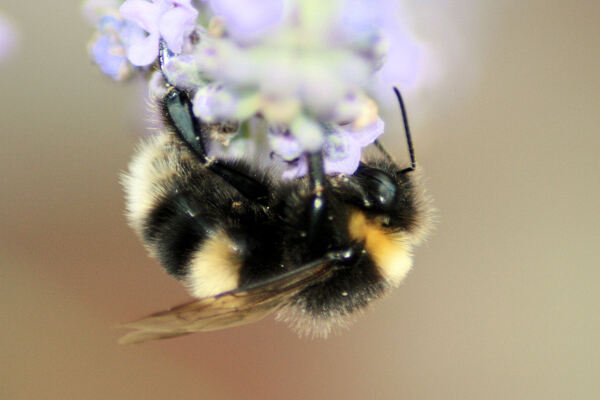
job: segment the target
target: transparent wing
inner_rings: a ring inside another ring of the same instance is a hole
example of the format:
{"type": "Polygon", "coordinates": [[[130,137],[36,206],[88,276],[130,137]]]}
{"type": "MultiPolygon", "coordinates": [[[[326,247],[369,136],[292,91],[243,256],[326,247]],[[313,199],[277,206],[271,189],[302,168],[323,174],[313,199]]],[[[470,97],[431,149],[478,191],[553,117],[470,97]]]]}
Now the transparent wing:
{"type": "Polygon", "coordinates": [[[333,252],[320,259],[307,264],[295,270],[250,286],[223,293],[215,296],[203,298],[149,316],[123,325],[120,327],[135,329],[119,339],[119,343],[124,344],[139,343],[157,339],[169,338],[189,334],[194,332],[216,330],[250,323],[261,319],[286,304],[288,300],[303,289],[309,286],[325,280],[333,273],[332,262],[349,257],[347,252],[333,252]]]}

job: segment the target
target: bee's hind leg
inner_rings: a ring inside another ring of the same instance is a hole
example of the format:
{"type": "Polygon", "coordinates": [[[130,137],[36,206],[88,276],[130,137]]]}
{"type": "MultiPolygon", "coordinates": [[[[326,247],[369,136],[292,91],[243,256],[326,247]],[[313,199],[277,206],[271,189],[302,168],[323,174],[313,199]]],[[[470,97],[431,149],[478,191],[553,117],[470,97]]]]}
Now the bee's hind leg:
{"type": "Polygon", "coordinates": [[[201,122],[193,116],[191,100],[186,92],[172,85],[168,80],[164,71],[165,64],[172,54],[167,48],[165,42],[161,40],[159,57],[161,70],[169,87],[169,90],[163,101],[163,108],[167,119],[177,135],[205,166],[232,186],[248,199],[266,206],[270,200],[269,188],[262,182],[250,175],[244,173],[235,165],[217,160],[209,160],[206,149],[206,139],[202,136],[201,122]]]}

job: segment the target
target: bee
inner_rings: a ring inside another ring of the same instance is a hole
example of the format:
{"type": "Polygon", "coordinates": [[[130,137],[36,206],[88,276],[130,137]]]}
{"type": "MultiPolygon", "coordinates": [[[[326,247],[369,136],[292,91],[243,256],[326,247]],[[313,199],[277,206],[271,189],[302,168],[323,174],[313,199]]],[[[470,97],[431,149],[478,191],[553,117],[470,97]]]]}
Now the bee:
{"type": "MultiPolygon", "coordinates": [[[[274,312],[301,334],[326,336],[333,328],[346,325],[369,304],[400,284],[412,265],[412,248],[424,238],[431,211],[415,178],[415,158],[404,105],[398,89],[394,89],[402,111],[411,162],[407,168],[400,168],[378,141],[375,145],[383,156],[365,161],[353,175],[325,175],[321,152],[309,153],[309,173],[304,177],[285,182],[271,175],[269,171],[241,160],[221,160],[208,158],[207,150],[210,143],[205,124],[193,117],[190,100],[186,92],[170,85],[166,77],[168,92],[160,106],[165,118],[165,129],[143,143],[134,157],[124,181],[129,222],[153,256],[159,260],[167,272],[183,283],[196,300],[124,325],[134,330],[122,337],[119,343],[136,343],[247,324],[274,312]]],[[[168,55],[167,47],[161,42],[160,66],[168,55]]]]}

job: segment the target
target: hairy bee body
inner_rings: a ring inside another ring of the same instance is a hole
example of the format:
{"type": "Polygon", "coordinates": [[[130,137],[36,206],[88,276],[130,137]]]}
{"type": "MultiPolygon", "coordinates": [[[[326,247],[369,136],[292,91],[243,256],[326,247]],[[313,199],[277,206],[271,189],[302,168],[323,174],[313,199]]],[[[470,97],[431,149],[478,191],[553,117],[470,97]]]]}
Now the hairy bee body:
{"type": "Polygon", "coordinates": [[[368,161],[361,165],[355,174],[349,176],[341,175],[327,177],[325,201],[326,206],[324,222],[312,241],[303,240],[303,231],[295,228],[308,218],[306,214],[307,190],[298,190],[298,183],[289,183],[287,197],[283,194],[286,220],[285,238],[284,259],[293,265],[302,265],[322,254],[341,249],[351,249],[353,256],[341,263],[343,267],[337,268],[327,280],[307,287],[293,298],[285,309],[280,312],[279,317],[291,323],[294,329],[303,334],[325,336],[333,328],[347,325],[355,314],[361,311],[374,300],[382,297],[391,289],[399,285],[412,266],[412,248],[420,242],[426,233],[427,225],[430,215],[428,203],[411,176],[400,174],[398,168],[386,159],[368,161]],[[390,186],[396,191],[391,197],[381,200],[389,194],[390,186]]]}
{"type": "Polygon", "coordinates": [[[243,161],[226,161],[231,169],[242,171],[268,189],[269,195],[260,202],[251,201],[204,165],[172,130],[166,129],[141,145],[124,180],[127,194],[127,210],[130,222],[153,256],[159,260],[169,274],[182,281],[194,297],[205,298],[242,289],[293,271],[331,252],[351,249],[352,257],[332,263],[330,277],[299,289],[273,308],[300,333],[324,336],[334,327],[346,325],[353,315],[400,283],[410,268],[412,246],[420,240],[427,216],[427,208],[416,188],[411,176],[399,172],[397,167],[387,160],[373,160],[361,165],[354,175],[327,176],[324,188],[325,211],[318,229],[309,239],[305,223],[310,217],[311,190],[308,177],[284,182],[274,180],[265,169],[254,168],[243,161]]]}
{"type": "MultiPolygon", "coordinates": [[[[379,143],[375,143],[383,157],[364,161],[352,175],[325,175],[322,151],[304,153],[310,165],[306,177],[283,181],[268,169],[240,160],[211,160],[207,155],[216,138],[230,135],[234,127],[227,124],[208,125],[194,117],[188,93],[165,82],[166,94],[157,108],[164,118],[164,128],[141,144],[124,179],[128,219],[152,255],[158,259],[169,274],[182,281],[197,300],[125,325],[136,330],[122,337],[121,343],[134,343],[249,323],[276,311],[300,333],[324,336],[334,327],[346,325],[349,319],[402,281],[412,264],[412,249],[423,237],[428,225],[429,207],[414,179],[414,155],[402,99],[396,90],[403,114],[412,166],[401,170],[379,143]]],[[[160,67],[169,54],[165,44],[161,42],[160,67]]]]}
{"type": "MultiPolygon", "coordinates": [[[[145,243],[151,254],[159,260],[169,274],[183,281],[195,297],[205,297],[229,291],[259,279],[263,279],[282,272],[280,256],[263,243],[268,243],[276,247],[281,246],[281,237],[277,233],[276,222],[266,206],[248,200],[238,191],[199,162],[176,135],[168,132],[163,132],[143,143],[130,166],[130,170],[125,179],[127,191],[127,211],[131,224],[145,243]]],[[[240,170],[251,171],[250,166],[240,161],[230,161],[232,166],[240,170]]],[[[255,171],[254,175],[267,185],[270,180],[266,173],[255,171]]]]}

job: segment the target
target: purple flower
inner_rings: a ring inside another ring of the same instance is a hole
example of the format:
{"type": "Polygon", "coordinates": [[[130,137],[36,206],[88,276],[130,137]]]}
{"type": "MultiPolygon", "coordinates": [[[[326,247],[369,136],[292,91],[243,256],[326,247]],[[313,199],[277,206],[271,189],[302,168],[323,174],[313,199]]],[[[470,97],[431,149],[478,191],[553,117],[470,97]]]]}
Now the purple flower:
{"type": "Polygon", "coordinates": [[[219,16],[225,19],[228,34],[233,37],[236,41],[244,43],[252,42],[254,40],[265,34],[277,25],[283,19],[284,4],[284,0],[209,0],[210,7],[215,16],[219,16]]]}
{"type": "Polygon", "coordinates": [[[361,147],[365,147],[371,144],[384,132],[385,128],[385,124],[383,120],[377,117],[373,122],[368,125],[361,127],[356,127],[349,124],[339,125],[338,130],[342,130],[348,133],[353,141],[361,147]]]}
{"type": "Polygon", "coordinates": [[[289,163],[299,158],[303,152],[302,146],[301,146],[299,141],[291,134],[290,130],[280,126],[269,126],[267,136],[268,143],[271,149],[274,149],[275,154],[281,158],[281,160],[289,163]]]}
{"type": "Polygon", "coordinates": [[[231,120],[235,120],[240,121],[249,118],[257,112],[259,105],[259,97],[255,92],[246,93],[233,91],[223,85],[214,83],[202,86],[197,90],[193,100],[193,112],[199,118],[207,122],[217,122],[231,120]]]}
{"type": "Polygon", "coordinates": [[[197,117],[206,122],[216,122],[225,120],[231,117],[235,111],[236,98],[232,92],[223,88],[222,85],[216,84],[209,84],[198,89],[193,99],[193,112],[197,117]]]}
{"type": "Polygon", "coordinates": [[[193,90],[206,83],[202,78],[201,74],[196,62],[197,60],[194,56],[187,54],[168,57],[165,61],[164,72],[169,83],[177,87],[189,90],[193,90]]]}
{"type": "MultiPolygon", "coordinates": [[[[285,168],[282,174],[283,179],[289,180],[301,177],[308,173],[308,159],[305,153],[297,159],[289,162],[285,162],[284,165],[285,168]]],[[[278,162],[278,157],[275,153],[275,161],[278,162]]]]}
{"type": "Polygon", "coordinates": [[[299,142],[303,149],[309,152],[319,151],[323,147],[324,139],[324,133],[321,124],[311,118],[304,115],[300,115],[294,119],[290,125],[290,129],[293,135],[299,142]]]}
{"type": "Polygon", "coordinates": [[[104,72],[120,80],[132,66],[144,67],[154,63],[159,52],[159,42],[164,39],[170,55],[159,72],[154,74],[150,84],[153,96],[160,96],[165,90],[162,73],[168,82],[193,94],[193,114],[206,123],[236,122],[243,126],[234,150],[228,140],[211,147],[216,154],[227,153],[237,157],[251,141],[247,127],[254,126],[253,131],[267,129],[266,139],[272,150],[272,159],[284,167],[283,178],[299,177],[307,174],[307,154],[318,151],[323,154],[325,170],[327,174],[353,174],[360,163],[362,149],[372,143],[383,131],[384,123],[378,116],[377,104],[368,96],[383,75],[387,78],[386,87],[415,77],[419,49],[397,23],[401,15],[397,0],[338,0],[330,2],[289,0],[87,0],[89,15],[97,23],[103,17],[91,53],[104,72]],[[124,1],[116,15],[114,1],[124,1]],[[395,62],[383,64],[388,55],[395,62]],[[200,23],[196,5],[203,13],[200,23]]]}
{"type": "MultiPolygon", "coordinates": [[[[326,174],[353,174],[359,166],[362,148],[371,144],[383,133],[385,123],[378,117],[374,122],[366,126],[358,128],[352,126],[352,124],[336,125],[330,126],[326,133],[323,148],[325,170],[326,174]]],[[[289,130],[275,127],[269,129],[269,143],[273,150],[273,157],[276,164],[282,164],[284,168],[283,179],[292,179],[304,176],[308,171],[307,157],[296,137],[290,135],[289,130]]]]}
{"type": "Polygon", "coordinates": [[[140,28],[133,24],[125,21],[114,15],[108,14],[99,19],[98,24],[98,33],[89,45],[89,51],[94,61],[101,69],[106,74],[115,80],[120,81],[126,79],[132,72],[131,64],[126,60],[126,46],[130,41],[135,40],[144,36],[143,32],[140,28]]]}
{"type": "Polygon", "coordinates": [[[134,66],[146,66],[152,63],[158,55],[159,39],[163,38],[172,52],[181,53],[186,38],[194,29],[198,12],[191,6],[191,0],[155,0],[151,3],[144,0],[127,0],[119,9],[121,16],[126,20],[136,24],[149,34],[145,37],[131,42],[127,49],[127,57],[134,66]]]}
{"type": "Polygon", "coordinates": [[[124,79],[129,74],[130,68],[129,64],[126,59],[122,45],[115,36],[109,34],[105,34],[98,37],[92,44],[90,50],[93,60],[100,68],[103,72],[115,80],[119,81],[124,79]]]}
{"type": "Polygon", "coordinates": [[[354,128],[350,124],[333,126],[331,133],[326,136],[326,141],[324,147],[324,153],[325,169],[326,173],[332,173],[353,174],[358,167],[361,157],[362,148],[366,147],[375,141],[384,131],[384,123],[379,117],[376,121],[367,126],[358,129],[354,128]]]}
{"type": "Polygon", "coordinates": [[[384,86],[388,91],[390,85],[400,85],[404,87],[415,84],[421,62],[421,55],[422,49],[406,30],[399,17],[406,14],[397,0],[343,0],[340,17],[339,30],[338,34],[345,40],[351,41],[371,63],[375,71],[381,69],[378,74],[385,82],[384,86]]]}
{"type": "Polygon", "coordinates": [[[422,56],[423,50],[407,32],[399,25],[389,26],[386,31],[389,38],[389,49],[387,52],[386,61],[379,72],[383,80],[389,85],[399,85],[404,88],[415,85],[419,77],[419,73],[422,68],[422,56]]]}
{"type": "Polygon", "coordinates": [[[361,156],[361,146],[353,140],[348,132],[341,130],[328,135],[324,147],[324,157],[325,169],[327,173],[335,173],[352,174],[358,167],[361,156]]]}

